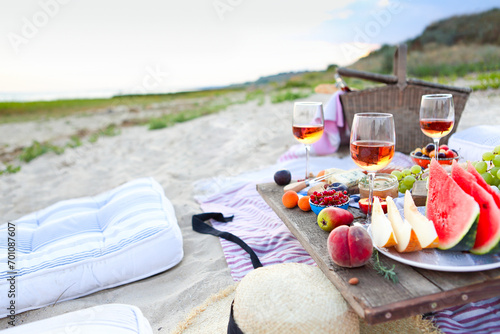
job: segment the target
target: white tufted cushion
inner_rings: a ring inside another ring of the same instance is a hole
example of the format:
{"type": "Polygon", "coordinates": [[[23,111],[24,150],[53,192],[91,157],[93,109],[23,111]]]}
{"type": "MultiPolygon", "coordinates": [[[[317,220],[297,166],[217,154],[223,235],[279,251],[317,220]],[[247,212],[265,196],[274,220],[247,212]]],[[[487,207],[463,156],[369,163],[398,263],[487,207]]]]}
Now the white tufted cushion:
{"type": "Polygon", "coordinates": [[[500,145],[500,125],[481,125],[468,128],[464,130],[455,133],[449,138],[448,145],[449,147],[457,150],[459,154],[464,160],[477,161],[481,161],[483,152],[492,151],[495,146],[500,145]]]}
{"type": "Polygon", "coordinates": [[[129,334],[133,333],[146,334],[151,334],[152,330],[149,323],[140,310],[140,309],[134,306],[121,304],[106,304],[68,313],[28,324],[18,325],[1,332],[5,334],[30,334],[35,333],[42,334],[57,333],[94,334],[98,333],[115,334],[129,334]]]}
{"type": "MultiPolygon", "coordinates": [[[[25,216],[14,222],[16,226],[16,272],[17,270],[15,304],[17,313],[82,296],[104,289],[135,281],[169,269],[181,261],[183,256],[182,237],[172,205],[165,195],[162,187],[153,178],[144,178],[132,181],[112,190],[96,196],[63,201],[44,209],[25,216]]],[[[0,229],[0,317],[7,317],[10,299],[6,298],[10,285],[7,280],[11,275],[7,266],[7,232],[8,224],[3,224],[0,229]]]]}

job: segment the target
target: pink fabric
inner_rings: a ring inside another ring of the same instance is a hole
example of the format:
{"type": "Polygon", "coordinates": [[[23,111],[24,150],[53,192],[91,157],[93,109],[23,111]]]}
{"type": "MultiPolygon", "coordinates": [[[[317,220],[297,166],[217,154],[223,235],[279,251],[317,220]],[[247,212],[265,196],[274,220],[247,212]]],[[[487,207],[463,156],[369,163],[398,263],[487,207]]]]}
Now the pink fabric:
{"type": "MultiPolygon", "coordinates": [[[[223,223],[212,221],[213,226],[217,229],[229,232],[239,237],[249,245],[255,252],[264,266],[281,263],[294,262],[316,265],[314,261],[280,219],[261,197],[256,190],[256,185],[252,182],[236,190],[218,195],[206,202],[201,203],[201,208],[206,212],[222,212],[225,216],[234,215],[233,222],[223,223]]],[[[234,281],[240,281],[253,267],[248,254],[237,245],[224,239],[220,239],[223,250],[234,281]]]]}
{"type": "MultiPolygon", "coordinates": [[[[317,155],[327,155],[336,152],[341,143],[341,135],[345,132],[343,111],[339,96],[345,92],[341,91],[337,91],[329,100],[324,109],[324,132],[322,137],[316,143],[312,144],[312,151],[317,155]]],[[[317,121],[319,121],[319,117],[317,117],[317,121]]]]}

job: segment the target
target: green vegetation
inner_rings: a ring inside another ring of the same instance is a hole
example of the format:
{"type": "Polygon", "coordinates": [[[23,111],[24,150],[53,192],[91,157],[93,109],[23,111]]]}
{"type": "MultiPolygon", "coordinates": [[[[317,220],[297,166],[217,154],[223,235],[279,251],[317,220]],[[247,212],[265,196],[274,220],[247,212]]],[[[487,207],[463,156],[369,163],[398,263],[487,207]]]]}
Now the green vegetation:
{"type": "Polygon", "coordinates": [[[271,96],[271,102],[274,103],[281,103],[281,102],[294,100],[307,97],[311,95],[313,91],[305,91],[307,92],[301,91],[297,91],[285,90],[287,91],[283,91],[276,93],[277,94],[271,96]]]}
{"type": "Polygon", "coordinates": [[[89,140],[90,143],[94,143],[97,142],[98,138],[104,136],[109,136],[107,137],[119,135],[121,132],[120,128],[114,124],[111,124],[106,127],[97,131],[97,132],[91,134],[88,140],[89,140]]]}
{"type": "Polygon", "coordinates": [[[224,109],[228,107],[229,105],[243,102],[245,101],[226,101],[223,103],[208,105],[200,108],[188,110],[185,110],[179,113],[167,114],[157,118],[150,119],[148,123],[149,127],[149,130],[153,130],[160,129],[171,126],[175,124],[185,122],[197,118],[201,116],[212,114],[224,109]]]}
{"type": "Polygon", "coordinates": [[[500,45],[500,13],[500,9],[496,8],[484,12],[468,15],[455,16],[435,22],[426,27],[422,34],[414,39],[407,42],[411,50],[421,49],[425,45],[434,44],[450,46],[461,44],[483,44],[500,45]]]}
{"type": "Polygon", "coordinates": [[[81,99],[28,102],[0,102],[0,123],[5,123],[63,117],[81,112],[92,113],[100,109],[109,109],[120,105],[135,106],[142,108],[155,103],[161,103],[176,100],[181,98],[186,100],[204,98],[213,98],[223,96],[228,94],[242,91],[243,88],[233,87],[235,88],[227,88],[189,92],[170,93],[166,94],[138,95],[123,95],[117,96],[107,99],[81,99]]]}
{"type": "MultiPolygon", "coordinates": [[[[500,9],[494,9],[481,13],[469,15],[456,16],[430,24],[419,37],[405,42],[408,46],[407,71],[409,77],[425,78],[434,77],[462,77],[469,73],[477,72],[496,71],[500,70],[500,24],[500,9]]],[[[354,69],[376,73],[389,74],[393,72],[393,59],[396,46],[388,45],[383,45],[380,49],[376,50],[349,67],[354,69]]]]}
{"type": "Polygon", "coordinates": [[[15,166],[8,164],[5,169],[1,170],[0,168],[0,175],[7,174],[14,174],[20,171],[21,170],[21,166],[15,166]]]}
{"type": "Polygon", "coordinates": [[[24,162],[29,162],[42,155],[49,152],[53,152],[57,154],[62,154],[64,151],[64,147],[57,146],[50,143],[41,143],[37,141],[33,141],[32,145],[24,148],[19,156],[19,159],[24,162]]]}
{"type": "Polygon", "coordinates": [[[500,72],[490,72],[488,73],[482,73],[478,74],[477,78],[480,82],[480,84],[479,85],[475,85],[471,87],[474,90],[485,90],[491,88],[496,89],[500,88],[500,72]]]}
{"type": "Polygon", "coordinates": [[[70,142],[69,142],[65,145],[70,148],[74,148],[78,147],[82,145],[82,142],[79,136],[75,135],[74,135],[70,137],[70,142]]]}
{"type": "MultiPolygon", "coordinates": [[[[66,148],[74,148],[78,147],[82,145],[81,137],[77,135],[70,136],[70,141],[63,146],[59,146],[49,142],[40,142],[35,140],[30,146],[24,147],[18,157],[20,161],[28,163],[29,162],[40,156],[50,152],[53,152],[59,155],[60,154],[64,153],[66,148]]],[[[121,133],[121,131],[116,125],[112,124],[105,128],[98,131],[90,135],[88,142],[95,143],[99,137],[104,136],[115,136],[121,133]]]]}
{"type": "MultiPolygon", "coordinates": [[[[407,72],[409,77],[415,77],[424,79],[430,77],[463,77],[469,73],[500,70],[500,63],[498,60],[500,56],[500,46],[494,45],[456,45],[451,47],[433,44],[433,45],[424,46],[422,50],[409,50],[407,58],[407,72]]],[[[396,47],[386,45],[362,59],[349,67],[354,69],[376,73],[391,74],[393,69],[393,58],[396,47]]]]}

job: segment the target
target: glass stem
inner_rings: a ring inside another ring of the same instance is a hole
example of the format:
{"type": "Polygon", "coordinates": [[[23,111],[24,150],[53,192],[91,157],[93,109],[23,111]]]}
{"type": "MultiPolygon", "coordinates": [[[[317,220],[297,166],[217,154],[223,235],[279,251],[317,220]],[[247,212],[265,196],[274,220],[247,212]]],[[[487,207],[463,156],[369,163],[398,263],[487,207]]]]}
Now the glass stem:
{"type": "Polygon", "coordinates": [[[437,162],[438,160],[439,144],[439,142],[440,139],[439,138],[434,138],[435,152],[435,158],[437,162]]]}
{"type": "Polygon", "coordinates": [[[309,179],[308,178],[309,172],[309,157],[310,145],[306,144],[305,143],[306,153],[306,161],[305,176],[305,180],[309,179]]]}
{"type": "Polygon", "coordinates": [[[368,224],[371,223],[371,214],[373,206],[373,196],[374,180],[376,172],[368,172],[369,184],[369,209],[367,215],[367,222],[368,224]]]}

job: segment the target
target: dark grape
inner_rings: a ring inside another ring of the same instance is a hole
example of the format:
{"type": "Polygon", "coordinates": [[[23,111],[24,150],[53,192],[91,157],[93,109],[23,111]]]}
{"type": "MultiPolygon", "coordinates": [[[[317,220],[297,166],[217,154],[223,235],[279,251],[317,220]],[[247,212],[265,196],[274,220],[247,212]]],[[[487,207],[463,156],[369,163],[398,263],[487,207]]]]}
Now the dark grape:
{"type": "Polygon", "coordinates": [[[446,153],[441,152],[439,153],[438,154],[438,159],[442,159],[446,158],[446,153]]]}
{"type": "Polygon", "coordinates": [[[433,144],[428,144],[426,147],[426,151],[429,152],[433,151],[435,149],[435,145],[433,144]]]}
{"type": "Polygon", "coordinates": [[[420,152],[417,152],[413,155],[418,156],[423,156],[423,154],[420,150],[420,152]]]}

